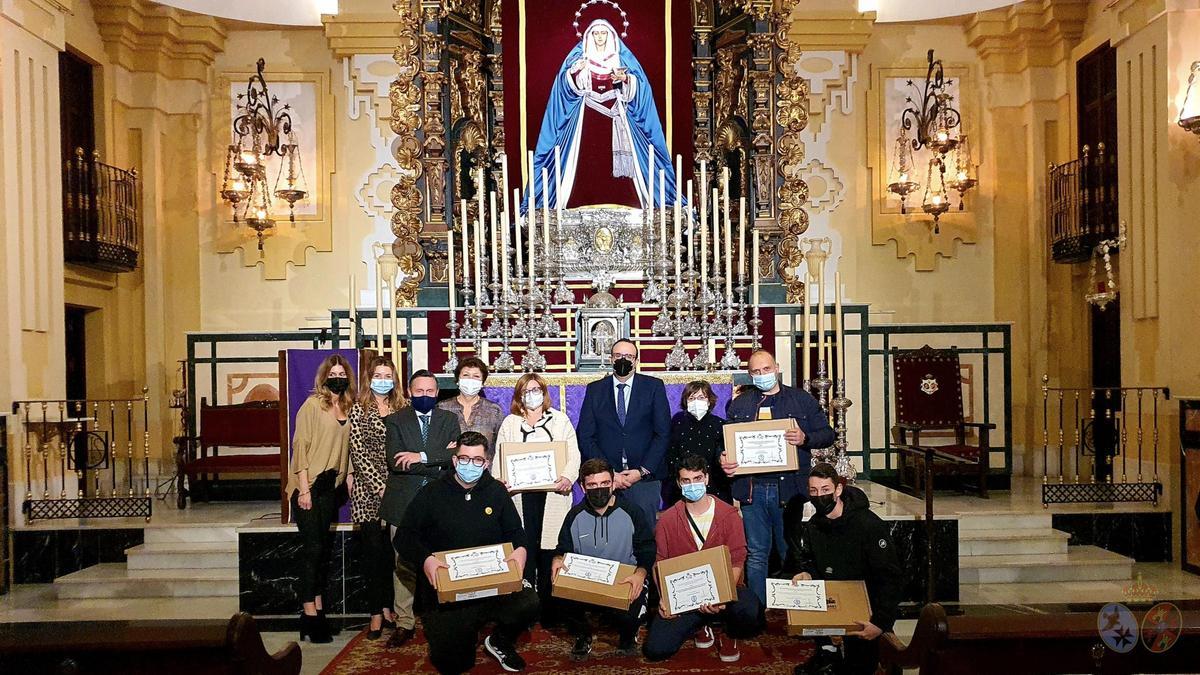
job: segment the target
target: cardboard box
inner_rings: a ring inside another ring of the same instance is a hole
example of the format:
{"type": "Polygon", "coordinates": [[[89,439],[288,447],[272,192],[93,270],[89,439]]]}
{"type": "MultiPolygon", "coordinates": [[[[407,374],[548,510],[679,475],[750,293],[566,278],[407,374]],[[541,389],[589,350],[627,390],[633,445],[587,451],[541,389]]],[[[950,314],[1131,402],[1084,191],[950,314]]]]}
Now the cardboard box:
{"type": "MultiPolygon", "coordinates": [[[[723,427],[724,451],[722,455],[722,461],[736,461],[735,452],[735,435],[740,434],[768,431],[785,431],[799,427],[793,418],[780,419],[728,424],[723,427]]],[[[757,474],[776,474],[799,470],[799,454],[795,446],[789,444],[784,453],[782,465],[762,466],[753,467],[742,465],[737,469],[737,476],[757,474]]]]}
{"type": "Polygon", "coordinates": [[[787,631],[789,635],[809,637],[818,636],[843,636],[849,631],[860,630],[857,621],[868,622],[871,615],[871,608],[864,581],[825,581],[827,608],[826,612],[815,611],[787,610],[787,631]]]}
{"type": "Polygon", "coordinates": [[[627,611],[632,603],[629,597],[630,585],[620,582],[636,572],[635,565],[619,564],[615,584],[609,585],[559,574],[552,584],[552,596],[558,598],[627,611]]]}
{"type": "MultiPolygon", "coordinates": [[[[507,459],[529,454],[550,451],[554,451],[554,463],[553,472],[556,480],[564,473],[567,461],[567,444],[563,442],[533,442],[529,443],[511,442],[504,442],[499,444],[495,461],[493,463],[493,471],[496,478],[506,483],[510,483],[507,467],[507,459]]],[[[513,489],[514,492],[548,492],[554,490],[554,482],[547,484],[513,489]]]]}
{"type": "MultiPolygon", "coordinates": [[[[508,564],[508,572],[455,581],[450,580],[448,568],[438,568],[436,578],[436,589],[439,603],[449,603],[508,594],[520,591],[523,585],[521,572],[511,560],[508,564]]],[[[445,563],[447,554],[476,550],[489,547],[477,547],[433,553],[435,557],[445,563]]],[[[505,559],[512,554],[513,549],[510,543],[504,543],[503,548],[505,559]]]]}
{"type": "Polygon", "coordinates": [[[721,546],[703,550],[659,561],[655,566],[655,579],[660,591],[661,602],[665,603],[670,614],[679,614],[672,605],[669,589],[665,586],[666,578],[708,565],[712,567],[717,589],[717,602],[712,604],[718,604],[735,601],[737,597],[736,587],[734,583],[730,553],[727,546],[721,546]]]}

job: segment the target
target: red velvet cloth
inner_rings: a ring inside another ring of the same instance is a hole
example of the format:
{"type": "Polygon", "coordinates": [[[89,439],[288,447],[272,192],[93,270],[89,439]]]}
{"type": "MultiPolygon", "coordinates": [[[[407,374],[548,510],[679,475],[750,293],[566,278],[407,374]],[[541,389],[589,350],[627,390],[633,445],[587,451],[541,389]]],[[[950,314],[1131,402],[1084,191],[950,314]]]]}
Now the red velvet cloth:
{"type": "Polygon", "coordinates": [[[901,351],[893,356],[893,371],[895,386],[897,421],[929,427],[947,427],[959,424],[964,420],[960,366],[958,354],[953,350],[935,350],[927,345],[917,350],[901,351]]]}
{"type": "MultiPolygon", "coordinates": [[[[502,0],[502,24],[504,28],[505,149],[509,159],[509,182],[505,195],[526,183],[519,169],[522,157],[535,146],[552,83],[570,50],[580,42],[572,22],[581,3],[569,0],[502,0]],[[521,50],[520,10],[523,5],[525,23],[524,54],[521,50]],[[521,101],[527,106],[525,138],[521,135],[521,101]],[[526,68],[526,84],[522,90],[520,72],[526,68]]],[[[667,24],[671,27],[670,60],[672,94],[672,128],[667,139],[671,153],[681,155],[684,169],[681,185],[691,176],[692,150],[692,19],[690,3],[674,0],[668,18],[664,0],[636,0],[621,3],[630,24],[624,43],[641,63],[650,81],[663,130],[667,134],[667,24]]],[[[589,166],[611,167],[611,121],[594,111],[585,112],[583,145],[570,206],[619,203],[637,204],[636,193],[629,179],[602,178],[597,171],[587,172],[589,166]],[[616,190],[613,183],[623,183],[626,187],[616,190]]],[[[619,31],[623,29],[620,15],[610,6],[597,4],[589,6],[580,19],[580,32],[594,19],[607,19],[619,31]]]]}

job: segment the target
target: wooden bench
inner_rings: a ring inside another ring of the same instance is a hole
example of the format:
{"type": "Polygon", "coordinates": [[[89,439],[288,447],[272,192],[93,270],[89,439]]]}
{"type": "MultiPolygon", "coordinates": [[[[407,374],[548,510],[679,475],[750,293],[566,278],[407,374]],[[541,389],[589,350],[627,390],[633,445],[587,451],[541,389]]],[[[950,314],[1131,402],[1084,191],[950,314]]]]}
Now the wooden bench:
{"type": "Polygon", "coordinates": [[[219,448],[243,448],[280,447],[281,432],[278,401],[266,401],[226,405],[209,405],[206,399],[201,399],[199,436],[198,440],[199,456],[190,457],[183,469],[188,479],[189,491],[196,498],[207,499],[208,477],[224,474],[265,474],[280,475],[281,463],[279,454],[220,454],[219,448]]]}
{"type": "Polygon", "coordinates": [[[300,647],[294,641],[275,654],[268,654],[252,616],[240,612],[228,620],[132,621],[29,623],[0,624],[0,672],[57,675],[202,675],[296,675],[301,669],[300,647]]]}
{"type": "MultiPolygon", "coordinates": [[[[1141,642],[1126,654],[1117,653],[1103,645],[1098,628],[1098,610],[951,616],[938,603],[923,607],[911,642],[906,647],[893,633],[880,637],[880,661],[886,672],[898,673],[903,669],[917,669],[921,675],[969,673],[980,675],[1023,673],[1200,673],[1200,610],[1182,610],[1182,637],[1164,653],[1150,653],[1141,642]]],[[[1139,625],[1149,608],[1131,610],[1139,625]]]]}

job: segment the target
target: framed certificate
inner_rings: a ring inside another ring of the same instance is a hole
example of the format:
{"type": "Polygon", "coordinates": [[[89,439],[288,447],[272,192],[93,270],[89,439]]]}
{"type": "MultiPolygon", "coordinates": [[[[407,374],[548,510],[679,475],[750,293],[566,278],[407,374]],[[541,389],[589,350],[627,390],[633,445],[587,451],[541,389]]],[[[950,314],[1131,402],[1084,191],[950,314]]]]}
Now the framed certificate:
{"type": "Polygon", "coordinates": [[[498,479],[508,484],[510,491],[516,492],[527,491],[552,491],[563,472],[566,462],[566,442],[521,443],[506,442],[500,444],[495,465],[498,479]]]}
{"type": "Polygon", "coordinates": [[[769,473],[778,473],[799,470],[798,454],[795,447],[786,441],[785,435],[789,430],[798,428],[795,420],[788,418],[774,420],[764,420],[752,422],[728,424],[723,427],[724,441],[724,449],[723,460],[734,461],[739,465],[737,471],[738,475],[769,473]]]}
{"type": "Polygon", "coordinates": [[[459,581],[497,574],[503,574],[509,570],[505,552],[502,544],[463,551],[449,553],[445,554],[445,562],[449,566],[448,574],[450,581],[459,581]]]}
{"type": "Polygon", "coordinates": [[[827,611],[825,581],[819,580],[794,582],[786,579],[767,579],[767,609],[774,609],[813,611],[827,611]]]}
{"type": "Polygon", "coordinates": [[[615,584],[620,566],[620,562],[595,557],[570,553],[566,553],[564,557],[565,566],[559,574],[569,577],[611,586],[615,584]]]}

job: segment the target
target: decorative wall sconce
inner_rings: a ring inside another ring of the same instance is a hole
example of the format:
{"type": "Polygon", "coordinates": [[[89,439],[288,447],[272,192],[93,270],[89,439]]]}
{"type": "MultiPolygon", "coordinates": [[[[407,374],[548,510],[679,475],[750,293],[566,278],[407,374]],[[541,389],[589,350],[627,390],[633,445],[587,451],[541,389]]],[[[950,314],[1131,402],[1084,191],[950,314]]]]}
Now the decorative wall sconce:
{"type": "Polygon", "coordinates": [[[232,126],[236,139],[227,149],[220,197],[232,206],[234,223],[243,222],[256,233],[261,258],[264,238],[275,228],[275,217],[283,217],[273,212],[273,197],[287,203],[289,220],[295,222],[294,208],[308,193],[299,153],[299,145],[293,128],[289,105],[278,106],[278,98],[271,95],[264,77],[265,59],[257,60],[257,73],[248,78],[246,94],[239,94],[237,108],[241,113],[233,121],[232,126]],[[273,155],[281,158],[273,192],[268,182],[266,159],[273,155]]]}
{"type": "Polygon", "coordinates": [[[1196,84],[1197,75],[1200,71],[1200,61],[1196,61],[1191,64],[1184,100],[1181,106],[1178,121],[1179,126],[1200,137],[1200,91],[1193,93],[1193,88],[1200,89],[1196,84]]]}
{"type": "Polygon", "coordinates": [[[945,80],[942,60],[934,58],[934,50],[929,50],[927,76],[921,88],[911,79],[907,83],[914,93],[906,98],[907,107],[902,112],[892,171],[889,177],[888,191],[901,196],[901,213],[906,213],[906,196],[920,188],[920,184],[912,180],[913,152],[926,147],[935,154],[928,164],[922,210],[932,216],[934,233],[939,233],[939,218],[949,210],[948,186],[959,193],[959,209],[963,210],[963,196],[977,184],[965,135],[961,134],[962,124],[961,114],[953,105],[953,97],[946,89],[953,81],[945,80]],[[949,165],[951,173],[950,180],[946,176],[949,165]],[[910,132],[915,132],[915,137],[910,137],[910,132]]]}

